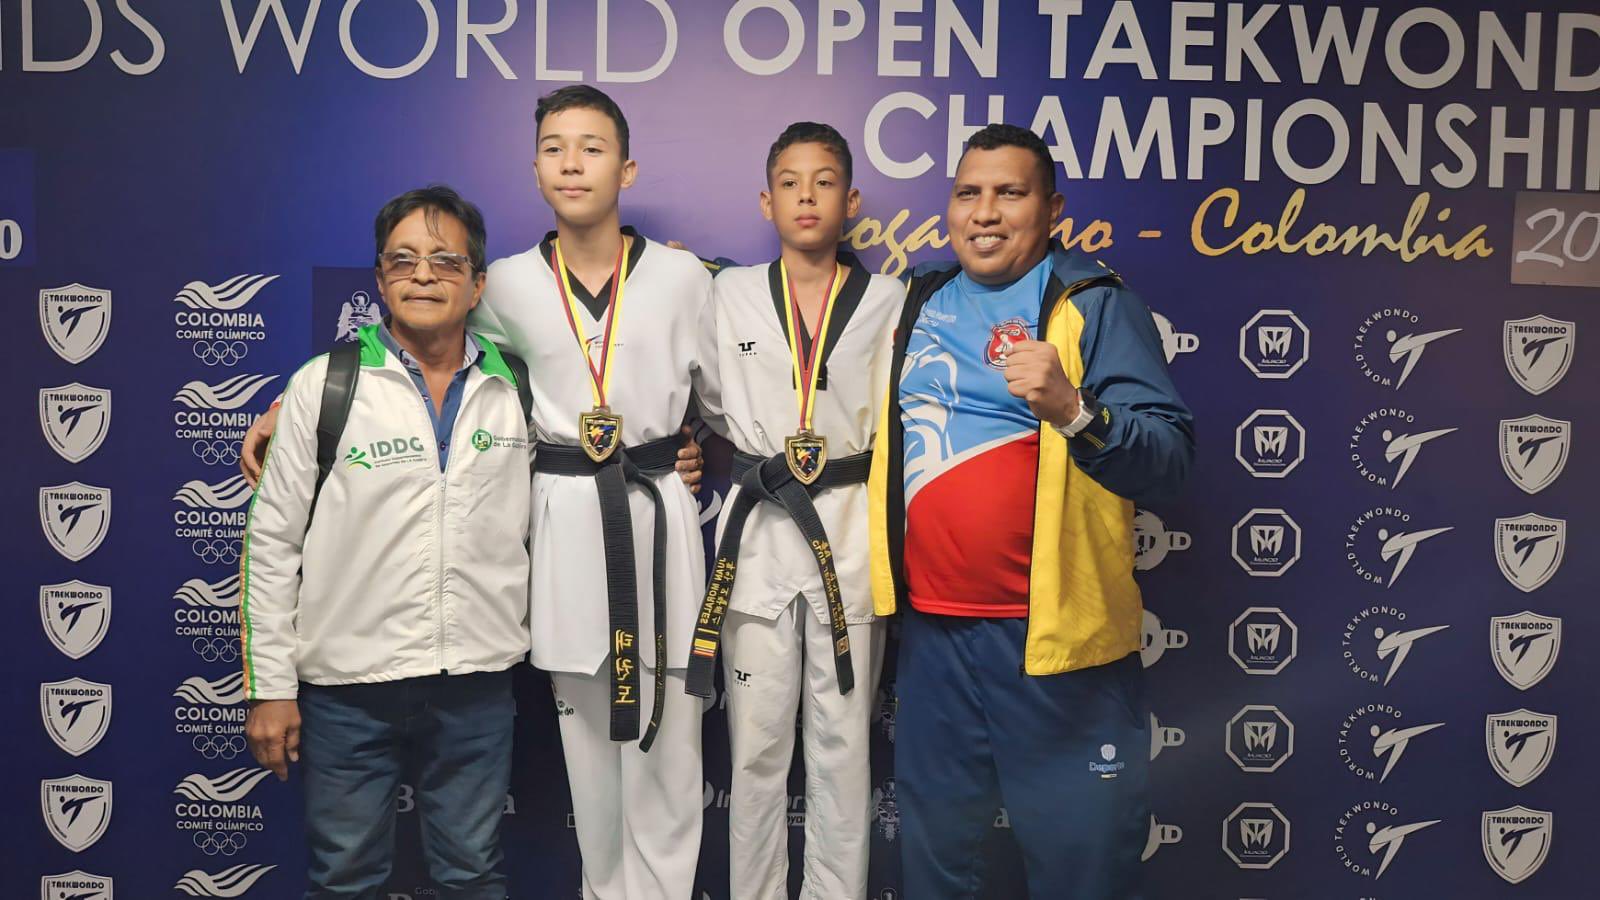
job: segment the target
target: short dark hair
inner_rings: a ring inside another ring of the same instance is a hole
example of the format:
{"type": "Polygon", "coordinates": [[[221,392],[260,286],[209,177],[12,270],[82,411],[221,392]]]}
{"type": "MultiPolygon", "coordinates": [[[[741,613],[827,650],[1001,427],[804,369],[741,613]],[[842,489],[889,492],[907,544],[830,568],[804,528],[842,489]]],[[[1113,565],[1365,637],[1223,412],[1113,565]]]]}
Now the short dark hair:
{"type": "Polygon", "coordinates": [[[782,152],[793,145],[801,143],[817,143],[831,151],[842,165],[844,183],[847,188],[851,186],[853,174],[853,160],[847,141],[834,127],[821,123],[803,121],[790,124],[770,147],[766,162],[766,175],[770,184],[772,173],[782,152]]]}
{"type": "Polygon", "coordinates": [[[377,254],[382,253],[393,230],[405,218],[419,209],[426,211],[425,218],[430,232],[437,233],[437,217],[441,214],[450,215],[462,223],[468,234],[468,257],[475,272],[482,273],[486,268],[486,231],[482,214],[477,206],[464,199],[451,187],[440,184],[434,184],[406,192],[390,200],[378,213],[374,226],[377,254]]]}
{"type": "Polygon", "coordinates": [[[612,119],[617,133],[623,160],[629,160],[629,126],[620,108],[611,97],[595,87],[584,84],[575,84],[560,88],[542,96],[538,99],[535,111],[536,130],[541,125],[546,116],[570,109],[592,109],[603,113],[612,119]]]}
{"type": "Polygon", "coordinates": [[[1037,159],[1043,186],[1053,195],[1056,191],[1055,163],[1045,142],[1032,131],[1018,126],[1001,123],[992,123],[974,133],[968,140],[962,155],[971,150],[992,150],[1010,146],[1023,148],[1033,153],[1037,159]]]}

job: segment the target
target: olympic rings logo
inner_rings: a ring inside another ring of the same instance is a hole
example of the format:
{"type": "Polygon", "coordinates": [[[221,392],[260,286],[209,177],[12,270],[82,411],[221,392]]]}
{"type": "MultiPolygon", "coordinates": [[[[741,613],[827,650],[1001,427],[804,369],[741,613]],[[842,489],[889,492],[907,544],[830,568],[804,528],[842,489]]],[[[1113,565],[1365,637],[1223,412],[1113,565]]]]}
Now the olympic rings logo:
{"type": "Polygon", "coordinates": [[[192,443],[191,450],[203,462],[209,465],[232,465],[237,463],[239,459],[241,442],[237,441],[215,440],[211,441],[197,440],[192,443]]]}
{"type": "Polygon", "coordinates": [[[206,662],[216,662],[231,663],[239,660],[239,646],[237,640],[219,637],[209,639],[196,637],[191,645],[193,650],[206,662]]]}
{"type": "Polygon", "coordinates": [[[208,366],[222,365],[227,366],[237,365],[247,354],[248,348],[243,341],[212,341],[203,340],[193,342],[193,354],[208,366]]]}
{"type": "Polygon", "coordinates": [[[245,738],[241,735],[224,736],[220,735],[196,735],[191,742],[194,749],[207,760],[231,760],[242,754],[247,746],[245,738]]]}
{"type": "Polygon", "coordinates": [[[236,564],[240,558],[240,541],[218,538],[209,540],[203,539],[196,539],[191,544],[191,550],[201,561],[210,564],[236,564]]]}
{"type": "Polygon", "coordinates": [[[193,834],[193,841],[196,847],[202,850],[207,856],[221,855],[232,856],[243,849],[247,842],[246,834],[238,832],[212,832],[198,831],[193,834]]]}

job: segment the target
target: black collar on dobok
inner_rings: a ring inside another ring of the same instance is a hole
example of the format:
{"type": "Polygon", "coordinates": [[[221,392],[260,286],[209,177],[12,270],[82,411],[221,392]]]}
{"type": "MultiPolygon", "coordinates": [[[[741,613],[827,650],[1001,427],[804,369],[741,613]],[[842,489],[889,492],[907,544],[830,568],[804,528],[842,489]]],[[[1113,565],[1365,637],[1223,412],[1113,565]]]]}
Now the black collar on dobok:
{"type": "Polygon", "coordinates": [[[833,487],[867,482],[872,455],[868,451],[831,461],[808,486],[795,479],[784,453],[765,458],[745,453],[735,454],[733,475],[741,489],[730,509],[695,630],[686,679],[686,693],[703,698],[712,697],[715,662],[721,634],[734,584],[742,535],[747,518],[758,503],[769,501],[785,511],[800,531],[813,554],[822,581],[832,633],[839,693],[848,694],[854,686],[847,624],[831,544],[811,498],[819,491],[833,487]]]}
{"type": "MultiPolygon", "coordinates": [[[[837,262],[848,267],[846,279],[837,297],[826,335],[821,358],[817,363],[820,369],[818,389],[826,389],[828,360],[838,343],[839,339],[862,300],[870,280],[870,274],[852,254],[840,252],[837,262]]],[[[785,308],[785,290],[781,260],[773,260],[768,267],[768,285],[778,322],[787,342],[790,338],[788,323],[788,312],[785,308]]],[[[808,352],[815,336],[805,333],[803,326],[799,343],[803,352],[808,352]]]]}
{"type": "MultiPolygon", "coordinates": [[[[596,320],[603,318],[608,307],[611,290],[610,278],[597,293],[591,294],[578,278],[574,277],[570,280],[572,292],[596,320]]],[[[630,275],[636,268],[649,240],[640,234],[631,226],[624,226],[620,229],[622,234],[633,239],[627,257],[627,271],[630,275]]],[[[553,230],[548,232],[538,247],[540,254],[559,280],[562,274],[556,270],[554,251],[557,232],[553,230]]],[[[569,251],[563,250],[564,255],[569,251]]]]}
{"type": "Polygon", "coordinates": [[[675,434],[631,447],[619,447],[602,462],[596,462],[578,446],[543,442],[536,443],[534,471],[561,476],[594,477],[600,503],[608,603],[611,695],[610,738],[615,741],[630,741],[640,737],[639,617],[632,522],[627,493],[628,484],[636,485],[648,493],[654,508],[652,567],[655,625],[653,639],[655,665],[654,704],[647,729],[640,741],[640,751],[648,752],[658,731],[665,697],[666,649],[666,518],[662,496],[652,478],[674,472],[680,440],[675,434]]]}

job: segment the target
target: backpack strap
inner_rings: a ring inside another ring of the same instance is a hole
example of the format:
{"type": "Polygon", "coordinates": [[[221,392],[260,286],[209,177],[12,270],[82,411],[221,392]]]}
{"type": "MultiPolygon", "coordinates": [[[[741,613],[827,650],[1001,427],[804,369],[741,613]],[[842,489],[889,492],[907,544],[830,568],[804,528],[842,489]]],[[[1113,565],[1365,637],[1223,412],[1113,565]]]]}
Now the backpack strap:
{"type": "Polygon", "coordinates": [[[308,518],[308,523],[313,515],[323,485],[338,457],[340,441],[351,410],[360,364],[360,343],[353,341],[339,344],[329,351],[327,369],[316,430],[318,470],[308,518]]]}
{"type": "Polygon", "coordinates": [[[533,419],[533,402],[530,379],[529,367],[525,360],[502,346],[497,345],[501,355],[508,368],[512,371],[516,382],[516,387],[525,422],[533,419]]]}

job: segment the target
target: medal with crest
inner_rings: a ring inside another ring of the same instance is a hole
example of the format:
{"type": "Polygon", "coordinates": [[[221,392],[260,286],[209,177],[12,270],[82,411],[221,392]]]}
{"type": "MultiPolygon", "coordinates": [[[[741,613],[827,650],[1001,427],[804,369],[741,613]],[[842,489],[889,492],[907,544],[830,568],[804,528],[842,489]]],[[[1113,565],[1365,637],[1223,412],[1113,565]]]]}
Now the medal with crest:
{"type": "Polygon", "coordinates": [[[590,354],[581,319],[576,308],[569,274],[557,239],[554,243],[556,279],[569,325],[583,354],[591,386],[595,408],[579,415],[579,444],[586,455],[595,463],[605,463],[622,444],[622,416],[612,411],[606,401],[612,369],[612,352],[623,299],[623,286],[627,276],[627,242],[621,244],[611,280],[610,296],[600,346],[600,358],[597,364],[590,354]]]}
{"type": "Polygon", "coordinates": [[[784,454],[790,472],[801,484],[810,485],[818,479],[826,466],[828,455],[826,438],[812,430],[815,400],[820,380],[821,361],[835,302],[844,282],[840,275],[841,267],[837,263],[824,294],[824,304],[808,348],[803,346],[802,331],[805,325],[796,290],[786,268],[780,261],[782,269],[788,341],[799,410],[799,427],[796,433],[785,439],[784,454]]]}

